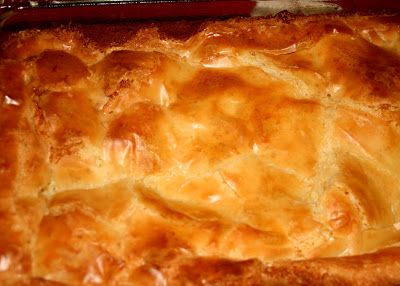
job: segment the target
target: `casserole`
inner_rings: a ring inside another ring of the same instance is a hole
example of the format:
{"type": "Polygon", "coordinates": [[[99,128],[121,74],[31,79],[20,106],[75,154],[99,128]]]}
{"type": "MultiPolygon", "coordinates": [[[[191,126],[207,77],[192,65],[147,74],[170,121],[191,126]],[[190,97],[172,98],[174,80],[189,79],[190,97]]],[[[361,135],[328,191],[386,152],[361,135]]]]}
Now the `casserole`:
{"type": "Polygon", "coordinates": [[[234,18],[223,20],[186,20],[101,24],[71,24],[52,27],[32,28],[4,34],[1,46],[0,77],[1,108],[0,237],[0,279],[3,285],[79,285],[83,284],[136,285],[395,285],[400,283],[400,271],[399,126],[400,70],[399,49],[399,17],[395,15],[321,15],[305,17],[285,13],[269,18],[234,18]]]}

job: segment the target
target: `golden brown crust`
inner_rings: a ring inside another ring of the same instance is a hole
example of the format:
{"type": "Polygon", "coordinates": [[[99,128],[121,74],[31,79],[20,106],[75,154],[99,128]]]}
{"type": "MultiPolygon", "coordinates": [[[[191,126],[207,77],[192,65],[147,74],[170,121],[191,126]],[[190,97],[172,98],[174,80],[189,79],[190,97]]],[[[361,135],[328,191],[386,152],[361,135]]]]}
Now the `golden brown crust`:
{"type": "Polygon", "coordinates": [[[189,21],[95,25],[73,25],[44,29],[32,29],[2,35],[0,70],[0,279],[2,285],[77,285],[86,284],[129,285],[400,285],[400,146],[400,21],[398,16],[313,16],[309,17],[239,18],[220,21],[189,21]]]}

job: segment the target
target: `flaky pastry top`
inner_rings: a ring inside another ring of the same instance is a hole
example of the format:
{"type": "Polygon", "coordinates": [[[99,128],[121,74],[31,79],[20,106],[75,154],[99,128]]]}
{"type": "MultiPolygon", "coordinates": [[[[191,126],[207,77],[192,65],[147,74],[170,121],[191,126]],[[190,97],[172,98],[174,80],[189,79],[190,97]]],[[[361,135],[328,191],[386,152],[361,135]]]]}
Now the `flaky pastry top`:
{"type": "Polygon", "coordinates": [[[94,25],[69,25],[2,33],[0,56],[0,280],[2,285],[295,285],[392,285],[400,282],[400,20],[397,16],[326,16],[296,17],[283,15],[273,18],[237,18],[226,20],[203,20],[94,25]]]}

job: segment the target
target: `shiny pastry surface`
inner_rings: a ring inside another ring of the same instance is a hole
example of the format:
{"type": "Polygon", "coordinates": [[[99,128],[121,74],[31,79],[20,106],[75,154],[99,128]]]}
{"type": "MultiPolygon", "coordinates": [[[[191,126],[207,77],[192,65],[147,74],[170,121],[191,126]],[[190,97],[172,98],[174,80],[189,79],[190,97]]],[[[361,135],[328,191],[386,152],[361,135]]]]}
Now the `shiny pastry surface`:
{"type": "Polygon", "coordinates": [[[400,20],[397,16],[328,16],[294,17],[285,15],[269,19],[243,18],[220,20],[62,26],[2,33],[0,56],[0,280],[2,285],[295,285],[392,285],[400,283],[400,20]]]}

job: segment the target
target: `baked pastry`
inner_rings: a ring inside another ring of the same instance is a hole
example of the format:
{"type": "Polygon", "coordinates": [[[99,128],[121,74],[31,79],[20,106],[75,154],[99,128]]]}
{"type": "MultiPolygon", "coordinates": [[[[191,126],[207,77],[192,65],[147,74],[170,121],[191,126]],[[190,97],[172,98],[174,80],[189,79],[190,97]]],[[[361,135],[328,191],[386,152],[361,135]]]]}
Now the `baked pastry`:
{"type": "Polygon", "coordinates": [[[400,284],[400,17],[396,16],[326,16],[295,17],[283,15],[273,18],[240,18],[220,20],[61,26],[2,33],[0,76],[1,111],[0,120],[0,279],[2,285],[313,285],[391,285],[400,284]]]}

